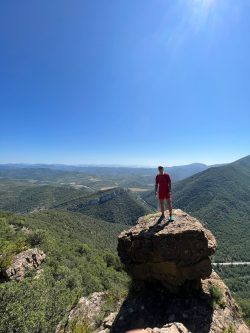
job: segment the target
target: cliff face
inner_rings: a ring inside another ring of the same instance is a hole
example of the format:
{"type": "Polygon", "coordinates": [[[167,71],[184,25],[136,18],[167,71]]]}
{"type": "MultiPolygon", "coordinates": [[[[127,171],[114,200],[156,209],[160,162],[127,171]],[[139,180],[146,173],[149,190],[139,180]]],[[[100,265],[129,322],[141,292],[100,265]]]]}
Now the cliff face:
{"type": "Polygon", "coordinates": [[[128,272],[134,280],[153,281],[159,281],[164,284],[166,288],[171,289],[175,286],[183,286],[187,281],[199,282],[201,278],[205,278],[209,277],[212,271],[211,263],[209,256],[215,253],[217,244],[215,239],[211,232],[206,229],[194,218],[185,213],[180,210],[176,210],[174,223],[160,225],[156,223],[158,214],[153,214],[139,219],[137,225],[129,230],[121,233],[118,239],[118,253],[128,272]]]}

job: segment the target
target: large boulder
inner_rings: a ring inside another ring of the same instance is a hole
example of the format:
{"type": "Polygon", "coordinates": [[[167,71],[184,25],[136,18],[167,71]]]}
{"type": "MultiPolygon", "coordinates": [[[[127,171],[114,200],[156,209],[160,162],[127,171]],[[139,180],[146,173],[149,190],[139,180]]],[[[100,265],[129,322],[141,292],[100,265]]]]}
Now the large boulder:
{"type": "Polygon", "coordinates": [[[27,272],[27,271],[34,270],[38,270],[40,265],[44,260],[46,256],[44,252],[43,251],[36,248],[32,248],[25,251],[21,252],[14,256],[12,263],[8,268],[4,269],[1,273],[2,277],[6,280],[14,280],[18,281],[22,280],[27,272]]]}
{"type": "Polygon", "coordinates": [[[160,214],[151,214],[140,218],[135,226],[128,230],[121,233],[118,238],[118,253],[122,262],[123,262],[126,270],[134,280],[155,281],[160,281],[167,286],[181,286],[187,281],[197,281],[209,277],[212,271],[212,267],[209,257],[214,254],[217,246],[216,240],[210,231],[203,227],[199,221],[179,209],[174,211],[175,221],[172,223],[157,224],[160,214]]]}

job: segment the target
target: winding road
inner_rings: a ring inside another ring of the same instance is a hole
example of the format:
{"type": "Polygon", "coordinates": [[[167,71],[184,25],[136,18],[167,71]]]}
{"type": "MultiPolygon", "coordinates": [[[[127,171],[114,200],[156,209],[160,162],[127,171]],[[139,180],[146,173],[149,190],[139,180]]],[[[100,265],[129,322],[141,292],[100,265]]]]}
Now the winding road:
{"type": "Polygon", "coordinates": [[[225,262],[221,263],[212,263],[212,265],[228,266],[232,266],[230,265],[234,266],[245,265],[250,265],[250,262],[225,262]]]}

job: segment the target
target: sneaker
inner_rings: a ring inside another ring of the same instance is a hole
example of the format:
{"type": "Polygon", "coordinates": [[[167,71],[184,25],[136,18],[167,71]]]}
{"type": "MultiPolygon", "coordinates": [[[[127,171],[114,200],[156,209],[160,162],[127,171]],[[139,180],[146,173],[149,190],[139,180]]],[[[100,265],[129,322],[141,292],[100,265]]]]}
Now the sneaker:
{"type": "Polygon", "coordinates": [[[157,222],[157,223],[161,223],[165,218],[165,215],[162,214],[159,218],[157,222]]]}
{"type": "Polygon", "coordinates": [[[169,218],[169,222],[173,222],[174,220],[174,218],[172,214],[169,218]]]}

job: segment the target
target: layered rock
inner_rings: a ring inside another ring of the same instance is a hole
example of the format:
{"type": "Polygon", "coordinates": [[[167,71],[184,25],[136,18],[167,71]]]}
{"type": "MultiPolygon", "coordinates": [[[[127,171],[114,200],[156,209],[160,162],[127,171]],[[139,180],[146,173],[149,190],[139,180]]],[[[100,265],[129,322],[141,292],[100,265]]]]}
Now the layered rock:
{"type": "Polygon", "coordinates": [[[159,218],[159,214],[153,214],[140,218],[135,226],[128,230],[121,233],[118,239],[118,253],[122,262],[123,262],[126,270],[134,280],[153,281],[160,281],[167,286],[181,286],[187,281],[195,281],[209,277],[212,271],[211,262],[209,258],[215,252],[217,244],[215,239],[211,232],[203,227],[198,220],[180,210],[174,210],[175,219],[174,223],[159,225],[157,222],[159,218]]]}
{"type": "Polygon", "coordinates": [[[46,256],[44,252],[43,251],[36,248],[32,248],[25,251],[21,252],[14,256],[12,263],[8,268],[4,269],[1,273],[2,277],[6,280],[14,280],[19,281],[23,279],[24,278],[27,271],[34,270],[38,270],[40,265],[44,260],[46,256]]]}

